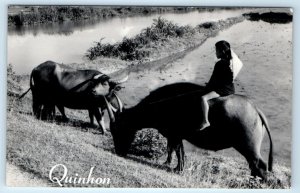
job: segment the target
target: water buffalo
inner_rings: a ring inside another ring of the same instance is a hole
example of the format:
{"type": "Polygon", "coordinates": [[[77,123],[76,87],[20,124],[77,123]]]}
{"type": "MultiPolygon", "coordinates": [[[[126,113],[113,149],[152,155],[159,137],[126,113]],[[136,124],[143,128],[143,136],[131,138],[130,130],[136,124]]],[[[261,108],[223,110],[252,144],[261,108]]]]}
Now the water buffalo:
{"type": "MultiPolygon", "coordinates": [[[[197,130],[202,120],[200,114],[201,109],[200,97],[204,89],[202,86],[190,83],[177,83],[164,86],[152,92],[138,104],[132,108],[124,109],[124,111],[115,115],[115,121],[111,123],[110,127],[115,147],[115,152],[121,156],[126,156],[137,131],[144,128],[153,128],[158,130],[168,140],[168,155],[166,164],[170,164],[171,160],[171,153],[175,150],[178,160],[178,164],[174,171],[182,171],[184,166],[184,149],[182,141],[184,139],[198,147],[215,151],[232,147],[242,154],[248,162],[251,171],[251,175],[260,177],[265,179],[267,170],[271,171],[273,159],[272,141],[267,121],[263,114],[249,99],[244,96],[238,95],[231,95],[226,97],[222,97],[209,101],[210,108],[209,117],[211,126],[202,131],[197,130]],[[268,167],[261,157],[260,150],[265,130],[267,131],[270,141],[270,147],[268,167]]],[[[111,111],[109,114],[114,115],[111,111]]]]}
{"type": "Polygon", "coordinates": [[[75,109],[88,109],[91,122],[93,125],[93,118],[95,115],[100,130],[103,134],[104,124],[102,117],[103,111],[107,106],[109,102],[114,100],[118,102],[117,106],[121,107],[120,100],[116,94],[120,87],[119,85],[120,81],[113,80],[108,76],[96,70],[76,70],[67,66],[50,61],[46,61],[33,69],[30,78],[30,89],[32,92],[32,99],[33,101],[32,106],[34,115],[38,118],[44,119],[52,116],[56,105],[64,118],[67,119],[64,111],[64,107],[75,109]]]}

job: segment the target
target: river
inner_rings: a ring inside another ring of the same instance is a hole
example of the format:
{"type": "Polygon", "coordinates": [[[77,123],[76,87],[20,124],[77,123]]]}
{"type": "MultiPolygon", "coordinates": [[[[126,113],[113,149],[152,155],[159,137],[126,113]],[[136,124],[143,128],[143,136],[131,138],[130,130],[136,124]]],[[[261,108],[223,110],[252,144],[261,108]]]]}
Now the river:
{"type": "Polygon", "coordinates": [[[12,64],[16,73],[19,74],[29,74],[32,69],[39,64],[47,60],[52,60],[61,63],[80,63],[84,62],[84,55],[89,48],[93,46],[95,41],[98,41],[103,38],[103,43],[114,43],[120,41],[125,37],[131,37],[141,32],[141,30],[149,26],[153,23],[153,19],[160,17],[170,20],[180,25],[188,25],[195,26],[201,23],[211,21],[217,21],[221,19],[238,16],[247,11],[244,9],[238,9],[236,10],[196,11],[183,13],[166,13],[143,16],[126,17],[124,18],[117,17],[103,20],[86,20],[78,22],[67,21],[62,23],[47,24],[31,26],[26,26],[19,28],[13,27],[9,27],[8,32],[8,40],[7,44],[8,56],[7,64],[12,64]]]}

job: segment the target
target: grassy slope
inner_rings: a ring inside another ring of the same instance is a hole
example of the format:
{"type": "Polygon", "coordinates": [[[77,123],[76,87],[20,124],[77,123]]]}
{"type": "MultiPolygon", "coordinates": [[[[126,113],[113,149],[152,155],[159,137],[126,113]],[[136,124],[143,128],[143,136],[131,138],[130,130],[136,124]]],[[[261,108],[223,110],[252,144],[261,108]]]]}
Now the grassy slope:
{"type": "Polygon", "coordinates": [[[110,133],[103,136],[98,135],[96,131],[90,128],[84,129],[71,123],[67,124],[61,124],[41,121],[37,120],[30,115],[22,114],[16,111],[8,111],[7,142],[7,160],[14,165],[18,166],[25,171],[32,173],[43,179],[48,180],[49,171],[51,167],[59,163],[64,164],[68,167],[70,176],[74,176],[77,172],[80,176],[87,177],[90,167],[95,166],[94,177],[107,177],[111,178],[111,182],[110,187],[191,187],[238,188],[290,188],[290,169],[275,163],[274,173],[269,175],[269,181],[264,184],[259,183],[256,179],[249,178],[250,171],[246,162],[240,159],[223,157],[215,155],[199,155],[191,153],[187,153],[187,162],[184,173],[179,175],[168,172],[166,168],[159,167],[165,158],[164,156],[158,160],[149,160],[139,157],[131,156],[127,159],[116,156],[113,152],[110,133]]]}
{"type": "MultiPolygon", "coordinates": [[[[169,172],[170,168],[161,166],[167,156],[163,156],[156,160],[151,160],[141,157],[131,155],[126,158],[121,158],[114,154],[114,149],[111,136],[109,132],[104,135],[100,135],[96,129],[90,127],[88,123],[87,112],[73,110],[67,113],[70,119],[69,123],[62,123],[58,121],[52,122],[41,121],[34,118],[31,114],[31,97],[30,94],[20,101],[13,96],[8,96],[7,131],[7,159],[9,163],[18,167],[23,171],[31,173],[42,180],[47,181],[49,186],[56,186],[50,182],[48,177],[50,168],[57,164],[62,164],[66,165],[69,171],[69,176],[73,176],[77,173],[82,177],[87,177],[90,168],[94,166],[96,167],[93,173],[93,177],[111,178],[111,184],[104,187],[167,187],[230,188],[290,188],[291,184],[291,169],[275,162],[274,173],[269,173],[269,179],[267,183],[259,183],[258,180],[249,177],[250,171],[245,160],[237,157],[224,157],[211,152],[204,151],[203,153],[186,153],[187,160],[184,172],[180,175],[169,172]]],[[[21,83],[15,84],[16,81],[10,81],[8,88],[17,93],[19,85],[23,85],[27,79],[21,79],[21,83]]],[[[173,159],[172,168],[177,164],[176,159],[173,159]]],[[[75,186],[66,183],[65,186],[75,186]]]]}

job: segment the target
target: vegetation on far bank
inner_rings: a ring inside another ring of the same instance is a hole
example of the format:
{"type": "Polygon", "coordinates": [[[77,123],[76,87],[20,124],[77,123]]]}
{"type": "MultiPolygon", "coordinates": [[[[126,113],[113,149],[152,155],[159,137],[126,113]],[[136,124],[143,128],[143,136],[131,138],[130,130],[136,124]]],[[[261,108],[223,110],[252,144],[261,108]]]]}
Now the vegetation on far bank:
{"type": "Polygon", "coordinates": [[[8,7],[8,25],[14,25],[18,26],[27,25],[31,25],[43,23],[47,23],[62,22],[68,20],[74,20],[72,21],[80,20],[96,18],[101,19],[109,18],[118,16],[120,17],[138,15],[144,15],[156,13],[173,12],[185,12],[193,10],[197,10],[201,8],[185,7],[142,7],[134,6],[136,7],[120,6],[121,7],[115,6],[60,6],[56,5],[40,6],[19,6],[13,5],[8,7]]]}

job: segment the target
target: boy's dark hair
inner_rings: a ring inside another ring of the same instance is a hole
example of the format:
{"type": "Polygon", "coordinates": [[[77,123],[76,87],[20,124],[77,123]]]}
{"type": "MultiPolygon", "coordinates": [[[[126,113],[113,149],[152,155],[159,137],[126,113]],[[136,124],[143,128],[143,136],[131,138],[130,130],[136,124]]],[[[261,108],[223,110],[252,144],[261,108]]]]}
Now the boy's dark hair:
{"type": "Polygon", "coordinates": [[[228,60],[232,59],[231,51],[230,46],[230,45],[227,41],[223,40],[219,41],[215,44],[216,48],[222,50],[224,54],[223,57],[224,59],[228,59],[228,60]]]}

